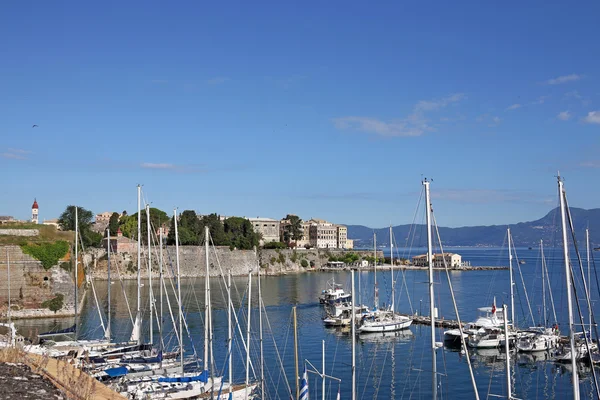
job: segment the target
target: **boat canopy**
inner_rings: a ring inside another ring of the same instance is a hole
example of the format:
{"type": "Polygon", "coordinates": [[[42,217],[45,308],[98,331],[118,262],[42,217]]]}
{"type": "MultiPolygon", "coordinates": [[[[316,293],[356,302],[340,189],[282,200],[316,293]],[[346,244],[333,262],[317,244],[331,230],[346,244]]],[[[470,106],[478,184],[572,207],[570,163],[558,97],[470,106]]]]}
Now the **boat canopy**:
{"type": "Polygon", "coordinates": [[[174,383],[179,382],[187,383],[188,382],[208,382],[208,371],[204,371],[200,374],[195,376],[183,377],[171,377],[173,378],[166,377],[162,377],[158,379],[158,382],[174,383]]]}

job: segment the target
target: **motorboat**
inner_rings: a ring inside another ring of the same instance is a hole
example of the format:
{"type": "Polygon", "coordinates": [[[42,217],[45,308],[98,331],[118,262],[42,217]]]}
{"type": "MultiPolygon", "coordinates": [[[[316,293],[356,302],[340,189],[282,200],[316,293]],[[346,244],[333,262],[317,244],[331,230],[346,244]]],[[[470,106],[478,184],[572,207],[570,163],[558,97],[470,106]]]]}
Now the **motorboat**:
{"type": "Polygon", "coordinates": [[[328,304],[332,305],[338,303],[343,303],[351,301],[351,294],[344,291],[342,285],[335,282],[334,278],[333,280],[328,281],[328,288],[322,291],[319,300],[320,304],[328,304]]]}
{"type": "MultiPolygon", "coordinates": [[[[494,304],[490,307],[482,307],[478,308],[480,315],[476,320],[465,325],[463,329],[463,336],[466,341],[470,335],[476,335],[481,328],[500,328],[503,326],[504,320],[502,315],[496,312],[495,299],[494,300],[494,304]]],[[[461,341],[460,333],[460,329],[456,328],[444,331],[444,341],[448,344],[460,345],[461,341]]]]}
{"type": "Polygon", "coordinates": [[[546,351],[555,348],[558,344],[560,337],[556,328],[545,328],[541,327],[539,328],[531,328],[525,331],[521,331],[515,345],[519,352],[527,352],[546,351]]]}

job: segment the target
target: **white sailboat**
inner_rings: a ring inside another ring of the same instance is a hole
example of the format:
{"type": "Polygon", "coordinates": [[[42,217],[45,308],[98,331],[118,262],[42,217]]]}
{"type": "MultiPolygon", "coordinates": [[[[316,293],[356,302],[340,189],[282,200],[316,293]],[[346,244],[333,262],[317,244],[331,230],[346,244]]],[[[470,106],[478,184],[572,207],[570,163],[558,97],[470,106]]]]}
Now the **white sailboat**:
{"type": "MultiPolygon", "coordinates": [[[[377,282],[375,279],[375,307],[373,311],[362,316],[358,330],[359,333],[393,332],[409,328],[413,321],[411,318],[400,314],[395,311],[395,287],[392,244],[393,240],[392,235],[392,228],[390,225],[390,241],[392,265],[390,271],[391,271],[392,285],[391,304],[388,308],[380,309],[378,303],[378,291],[377,282]]],[[[375,249],[375,272],[377,267],[376,254],[376,246],[375,249]]],[[[374,243],[376,243],[376,237],[374,233],[374,243]]],[[[376,271],[375,278],[376,280],[376,271]]]]}

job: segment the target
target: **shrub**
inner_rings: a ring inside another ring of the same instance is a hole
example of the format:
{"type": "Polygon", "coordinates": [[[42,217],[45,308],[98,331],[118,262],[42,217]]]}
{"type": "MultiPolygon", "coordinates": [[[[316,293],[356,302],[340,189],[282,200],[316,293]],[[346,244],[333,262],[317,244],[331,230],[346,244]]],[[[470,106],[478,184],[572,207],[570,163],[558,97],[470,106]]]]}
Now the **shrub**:
{"type": "Polygon", "coordinates": [[[284,254],[280,253],[278,258],[278,262],[282,264],[285,263],[286,259],[286,256],[284,254]]]}
{"type": "Polygon", "coordinates": [[[296,250],[293,250],[291,257],[290,255],[290,260],[295,263],[297,262],[298,258],[298,254],[296,250]]]}
{"type": "Polygon", "coordinates": [[[48,270],[58,263],[58,261],[66,255],[69,250],[69,244],[65,241],[59,241],[52,243],[31,244],[21,245],[21,248],[24,253],[30,255],[41,262],[44,269],[48,270]]]}
{"type": "Polygon", "coordinates": [[[271,257],[270,260],[271,265],[276,265],[274,264],[278,261],[277,260],[275,257],[271,257]]]}
{"type": "Polygon", "coordinates": [[[285,243],[281,242],[267,242],[269,243],[265,243],[263,246],[264,249],[283,249],[287,248],[287,245],[285,243]]]}
{"type": "Polygon", "coordinates": [[[43,308],[47,308],[56,313],[58,310],[62,309],[64,297],[63,294],[58,293],[54,298],[43,302],[42,305],[43,308]]]}
{"type": "Polygon", "coordinates": [[[306,259],[302,259],[301,261],[301,265],[303,268],[307,268],[309,265],[308,261],[306,259]]]}

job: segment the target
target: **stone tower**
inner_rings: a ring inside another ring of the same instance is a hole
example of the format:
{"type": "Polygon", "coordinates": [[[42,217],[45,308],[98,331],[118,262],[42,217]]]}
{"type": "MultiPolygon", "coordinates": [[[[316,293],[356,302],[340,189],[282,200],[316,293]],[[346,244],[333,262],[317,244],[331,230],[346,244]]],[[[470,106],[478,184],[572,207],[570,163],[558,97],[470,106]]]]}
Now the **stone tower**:
{"type": "Polygon", "coordinates": [[[39,223],[38,216],[38,204],[35,198],[32,207],[32,215],[31,222],[35,224],[37,224],[39,223]]]}

